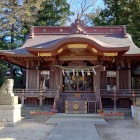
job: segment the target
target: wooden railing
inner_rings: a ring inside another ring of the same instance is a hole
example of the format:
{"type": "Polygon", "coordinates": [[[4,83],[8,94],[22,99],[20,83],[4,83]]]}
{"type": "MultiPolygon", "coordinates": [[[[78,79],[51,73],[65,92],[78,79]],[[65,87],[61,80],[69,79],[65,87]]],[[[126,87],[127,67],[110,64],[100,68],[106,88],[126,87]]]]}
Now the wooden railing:
{"type": "Polygon", "coordinates": [[[101,89],[100,91],[102,102],[103,107],[106,108],[115,108],[113,109],[120,108],[129,108],[132,106],[130,105],[135,105],[136,103],[136,97],[140,97],[140,90],[138,89],[130,89],[132,90],[126,89],[119,89],[112,91],[114,90],[110,91],[107,91],[107,89],[101,89]]]}
{"type": "Polygon", "coordinates": [[[22,96],[31,97],[29,96],[33,97],[37,97],[41,95],[45,97],[45,96],[48,97],[55,97],[56,95],[56,90],[54,89],[48,89],[44,90],[38,89],[14,89],[13,91],[16,97],[17,96],[22,96]]]}
{"type": "Polygon", "coordinates": [[[136,94],[140,94],[140,89],[119,89],[112,91],[114,90],[108,91],[106,90],[108,89],[100,89],[100,94],[102,95],[106,95],[107,93],[107,95],[111,94],[124,95],[125,97],[125,93],[127,95],[136,94]]]}

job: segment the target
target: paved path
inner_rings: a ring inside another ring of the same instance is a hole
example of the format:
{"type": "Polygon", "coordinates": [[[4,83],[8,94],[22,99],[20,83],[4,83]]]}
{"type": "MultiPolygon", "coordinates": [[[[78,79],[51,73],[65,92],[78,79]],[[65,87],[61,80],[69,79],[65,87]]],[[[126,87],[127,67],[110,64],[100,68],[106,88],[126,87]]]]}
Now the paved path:
{"type": "Polygon", "coordinates": [[[102,118],[96,118],[98,117],[92,118],[94,117],[90,115],[86,117],[86,116],[81,115],[77,116],[70,116],[70,118],[66,115],[63,116],[58,114],[57,116],[53,116],[47,123],[53,124],[59,124],[56,127],[49,136],[47,140],[100,140],[98,133],[96,129],[95,124],[106,124],[106,121],[102,118]]]}
{"type": "Polygon", "coordinates": [[[96,129],[94,124],[93,123],[81,122],[62,122],[57,125],[57,126],[48,138],[48,140],[99,140],[99,136],[96,129]]]}

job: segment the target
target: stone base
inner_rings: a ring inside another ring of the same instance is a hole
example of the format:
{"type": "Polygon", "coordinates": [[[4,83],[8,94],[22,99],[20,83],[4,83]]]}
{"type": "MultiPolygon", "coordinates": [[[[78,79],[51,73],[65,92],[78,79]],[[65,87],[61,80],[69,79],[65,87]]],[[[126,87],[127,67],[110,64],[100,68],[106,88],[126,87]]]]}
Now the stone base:
{"type": "Polygon", "coordinates": [[[11,96],[1,95],[0,98],[0,105],[14,105],[18,104],[18,96],[11,96]]]}
{"type": "Polygon", "coordinates": [[[134,120],[139,127],[140,127],[140,107],[138,106],[134,106],[134,120]]]}
{"type": "Polygon", "coordinates": [[[0,105],[0,127],[13,126],[14,126],[21,121],[21,105],[19,104],[15,105],[0,105]]]}

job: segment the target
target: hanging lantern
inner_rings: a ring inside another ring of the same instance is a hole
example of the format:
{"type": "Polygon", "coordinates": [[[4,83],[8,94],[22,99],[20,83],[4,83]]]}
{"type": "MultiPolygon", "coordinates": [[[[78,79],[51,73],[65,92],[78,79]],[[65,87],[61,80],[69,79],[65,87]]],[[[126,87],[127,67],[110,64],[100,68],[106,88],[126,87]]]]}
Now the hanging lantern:
{"type": "Polygon", "coordinates": [[[96,72],[94,68],[92,68],[93,71],[96,76],[96,72]]]}

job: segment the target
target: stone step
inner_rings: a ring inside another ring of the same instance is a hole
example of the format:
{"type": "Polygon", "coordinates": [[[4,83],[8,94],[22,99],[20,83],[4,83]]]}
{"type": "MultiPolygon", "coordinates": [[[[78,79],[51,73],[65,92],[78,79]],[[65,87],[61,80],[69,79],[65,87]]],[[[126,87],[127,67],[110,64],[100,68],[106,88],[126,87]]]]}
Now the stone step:
{"type": "Polygon", "coordinates": [[[68,114],[58,113],[55,115],[51,116],[51,118],[45,123],[50,124],[56,124],[64,122],[87,122],[95,124],[107,124],[103,117],[104,116],[101,116],[97,114],[68,114]]]}
{"type": "Polygon", "coordinates": [[[102,118],[104,117],[98,114],[68,114],[62,113],[58,113],[52,117],[57,118],[92,118],[90,119],[95,118],[102,118]]]}

